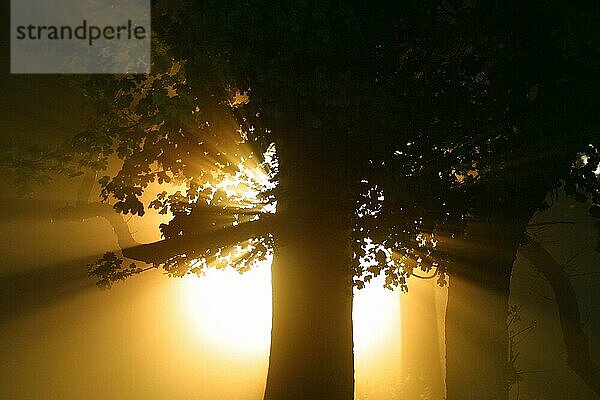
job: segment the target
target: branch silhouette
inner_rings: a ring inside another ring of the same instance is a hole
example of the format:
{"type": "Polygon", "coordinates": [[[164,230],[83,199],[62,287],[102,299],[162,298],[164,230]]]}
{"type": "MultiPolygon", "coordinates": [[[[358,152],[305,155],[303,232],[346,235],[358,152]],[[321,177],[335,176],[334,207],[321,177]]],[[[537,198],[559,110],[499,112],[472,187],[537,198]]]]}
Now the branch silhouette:
{"type": "Polygon", "coordinates": [[[84,176],[78,191],[76,205],[68,205],[53,211],[52,220],[81,222],[88,219],[99,217],[109,222],[116,236],[122,257],[152,265],[144,268],[132,264],[126,265],[123,259],[112,252],[105,253],[102,258],[87,266],[90,274],[99,278],[97,285],[103,288],[110,288],[113,282],[124,279],[129,276],[153,269],[176,257],[198,254],[203,257],[207,251],[233,245],[255,238],[268,235],[272,230],[273,215],[268,214],[262,215],[260,219],[224,227],[211,225],[203,230],[201,226],[197,233],[172,237],[155,242],[142,244],[136,241],[133,237],[124,216],[108,203],[96,202],[88,202],[97,177],[95,171],[88,171],[84,176]]]}
{"type": "Polygon", "coordinates": [[[111,226],[117,238],[119,247],[123,249],[134,247],[139,244],[133,237],[126,222],[121,214],[117,213],[110,204],[98,202],[90,203],[83,203],[78,201],[77,206],[66,206],[55,211],[52,216],[53,220],[72,221],[81,221],[97,217],[104,218],[111,226]]]}
{"type": "Polygon", "coordinates": [[[223,228],[217,228],[196,234],[180,236],[145,244],[140,244],[127,248],[122,248],[122,256],[135,260],[153,264],[160,264],[176,256],[183,255],[188,255],[205,251],[211,248],[216,248],[230,245],[234,245],[252,238],[264,236],[271,232],[273,227],[273,216],[267,215],[263,215],[261,219],[223,228]]]}

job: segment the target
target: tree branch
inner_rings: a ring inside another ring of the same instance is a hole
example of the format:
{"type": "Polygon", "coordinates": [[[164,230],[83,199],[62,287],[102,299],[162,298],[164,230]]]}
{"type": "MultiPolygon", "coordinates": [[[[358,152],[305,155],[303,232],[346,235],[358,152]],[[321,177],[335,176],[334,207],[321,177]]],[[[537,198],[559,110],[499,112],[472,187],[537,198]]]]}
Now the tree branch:
{"type": "Polygon", "coordinates": [[[77,205],[84,205],[89,203],[89,198],[94,185],[96,182],[97,172],[90,170],[85,173],[77,194],[77,205]]]}
{"type": "Polygon", "coordinates": [[[545,221],[547,222],[534,223],[530,223],[526,226],[528,227],[532,227],[547,226],[551,225],[566,224],[573,225],[576,223],[572,221],[545,221]]]}
{"type": "Polygon", "coordinates": [[[567,364],[586,384],[592,390],[600,396],[600,368],[591,358],[589,346],[589,340],[583,329],[576,294],[567,274],[564,269],[547,250],[542,247],[539,242],[532,240],[528,244],[521,246],[520,251],[548,281],[554,290],[559,313],[564,342],[567,350],[567,364]]]}
{"type": "Polygon", "coordinates": [[[66,206],[55,211],[52,216],[54,220],[73,221],[81,221],[96,217],[100,217],[105,219],[110,223],[117,238],[119,246],[122,249],[133,247],[140,244],[134,240],[129,228],[122,215],[116,212],[111,205],[104,203],[96,202],[94,203],[80,203],[76,206],[66,206]]]}
{"type": "Polygon", "coordinates": [[[126,222],[121,214],[115,211],[111,205],[99,202],[86,203],[95,178],[95,173],[86,175],[78,193],[77,206],[67,206],[56,210],[52,216],[53,220],[74,221],[80,221],[96,217],[104,218],[110,223],[117,237],[123,256],[135,260],[151,264],[160,264],[178,255],[188,254],[205,251],[206,249],[233,245],[257,237],[265,235],[272,231],[274,215],[265,214],[258,220],[237,225],[163,240],[157,242],[145,244],[138,243],[133,237],[126,222]]]}
{"type": "Polygon", "coordinates": [[[235,244],[270,233],[273,228],[273,216],[269,215],[264,215],[258,220],[245,223],[234,226],[207,231],[196,234],[185,235],[146,244],[139,244],[133,247],[121,249],[123,256],[136,260],[148,263],[159,264],[164,262],[177,255],[189,254],[204,251],[210,248],[221,247],[235,244]]]}

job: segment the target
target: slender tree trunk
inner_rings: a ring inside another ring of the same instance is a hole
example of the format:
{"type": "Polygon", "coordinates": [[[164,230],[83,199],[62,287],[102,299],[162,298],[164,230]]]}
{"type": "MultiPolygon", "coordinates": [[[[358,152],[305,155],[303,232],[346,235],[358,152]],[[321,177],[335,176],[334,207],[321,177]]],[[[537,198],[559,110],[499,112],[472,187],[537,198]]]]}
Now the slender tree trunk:
{"type": "Polygon", "coordinates": [[[265,400],[352,400],[354,391],[354,376],[352,322],[351,228],[350,219],[352,209],[343,179],[338,172],[343,171],[331,148],[322,143],[312,146],[305,143],[282,145],[277,145],[281,165],[278,204],[278,226],[276,232],[275,256],[272,269],[273,303],[272,333],[270,359],[265,396],[265,400]]]}
{"type": "Polygon", "coordinates": [[[483,185],[474,195],[473,214],[484,218],[468,224],[466,241],[450,241],[446,254],[457,255],[449,271],[450,280],[446,318],[446,366],[447,400],[467,400],[472,399],[507,400],[510,386],[516,377],[514,367],[509,365],[507,316],[511,277],[513,265],[519,245],[525,236],[526,226],[558,179],[568,173],[573,157],[584,142],[576,142],[566,135],[567,140],[555,143],[554,151],[545,154],[535,163],[520,166],[521,171],[529,167],[522,176],[516,169],[514,175],[483,185]]]}
{"type": "Polygon", "coordinates": [[[585,383],[591,389],[600,397],[600,367],[593,359],[590,352],[589,339],[584,331],[575,290],[566,271],[540,243],[530,240],[528,244],[521,247],[520,252],[532,263],[533,267],[547,279],[554,292],[558,309],[564,341],[567,352],[567,364],[585,383]]]}
{"type": "Polygon", "coordinates": [[[423,396],[432,400],[442,400],[445,396],[441,346],[440,332],[438,328],[438,310],[436,302],[436,290],[442,290],[435,287],[435,280],[421,280],[415,279],[410,284],[408,294],[401,294],[402,344],[402,363],[401,367],[403,384],[405,388],[404,393],[411,399],[417,399],[423,396]]]}
{"type": "Polygon", "coordinates": [[[462,248],[457,251],[463,256],[451,268],[446,321],[447,400],[467,400],[471,399],[500,400],[507,400],[512,373],[508,355],[508,331],[507,322],[510,281],[512,269],[518,247],[524,231],[524,224],[516,223],[505,225],[488,221],[469,222],[466,240],[461,242],[462,248]]]}

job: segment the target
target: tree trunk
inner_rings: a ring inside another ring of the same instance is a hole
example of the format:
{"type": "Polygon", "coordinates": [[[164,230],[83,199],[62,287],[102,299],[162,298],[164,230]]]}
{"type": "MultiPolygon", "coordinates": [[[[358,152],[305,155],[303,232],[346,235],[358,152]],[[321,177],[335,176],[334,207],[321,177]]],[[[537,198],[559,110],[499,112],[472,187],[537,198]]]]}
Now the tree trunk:
{"type": "Polygon", "coordinates": [[[453,264],[450,273],[450,280],[446,318],[446,334],[447,400],[455,400],[483,399],[490,400],[506,400],[513,372],[509,364],[507,316],[511,273],[517,250],[524,231],[524,225],[520,223],[505,225],[488,221],[469,222],[466,239],[459,244],[463,247],[454,251],[461,255],[460,260],[453,264]]]}
{"type": "Polygon", "coordinates": [[[352,202],[346,191],[345,179],[338,173],[343,170],[332,148],[322,144],[298,143],[299,148],[288,142],[277,147],[281,167],[279,180],[275,255],[272,269],[273,309],[271,348],[265,400],[352,400],[354,391],[354,373],[352,327],[351,220],[352,202]]]}
{"type": "Polygon", "coordinates": [[[591,389],[600,397],[600,366],[592,358],[590,352],[589,339],[584,331],[575,290],[571,283],[569,276],[564,269],[549,252],[536,241],[531,240],[528,244],[521,247],[520,252],[532,263],[533,267],[547,279],[554,292],[558,309],[564,341],[567,352],[567,364],[585,383],[591,389]]]}
{"type": "MultiPolygon", "coordinates": [[[[284,142],[276,141],[278,158],[280,163],[276,216],[263,215],[259,220],[209,232],[204,232],[121,249],[125,257],[150,263],[161,263],[177,254],[243,241],[251,237],[275,234],[275,254],[272,269],[273,310],[270,359],[264,400],[352,400],[354,396],[354,370],[352,324],[352,298],[353,294],[351,233],[354,202],[351,185],[350,159],[343,130],[330,127],[330,132],[323,130],[308,136],[287,134],[284,142]]],[[[291,124],[282,124],[277,131],[291,130],[291,124]]]]}
{"type": "Polygon", "coordinates": [[[273,300],[273,319],[270,360],[265,400],[323,399],[332,400],[349,400],[353,398],[352,305],[352,291],[347,266],[343,264],[346,243],[333,233],[325,234],[326,230],[315,226],[312,231],[299,229],[285,235],[279,242],[272,270],[273,300]]]}
{"type": "Polygon", "coordinates": [[[404,392],[410,399],[416,399],[424,397],[431,400],[442,400],[445,396],[443,370],[442,345],[438,323],[438,309],[436,299],[436,291],[441,290],[435,283],[435,279],[427,280],[415,280],[409,283],[409,293],[401,295],[402,343],[402,362],[401,367],[404,392]]]}

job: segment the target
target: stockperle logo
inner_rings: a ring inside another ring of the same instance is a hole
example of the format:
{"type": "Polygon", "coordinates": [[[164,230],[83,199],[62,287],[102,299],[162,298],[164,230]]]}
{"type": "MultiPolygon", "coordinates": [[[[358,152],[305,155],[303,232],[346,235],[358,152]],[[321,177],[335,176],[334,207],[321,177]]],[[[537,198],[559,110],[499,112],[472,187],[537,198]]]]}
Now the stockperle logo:
{"type": "Polygon", "coordinates": [[[11,73],[66,73],[87,74],[98,73],[123,74],[146,74],[150,72],[151,31],[150,20],[150,0],[131,0],[127,1],[107,0],[11,0],[11,73]]]}

